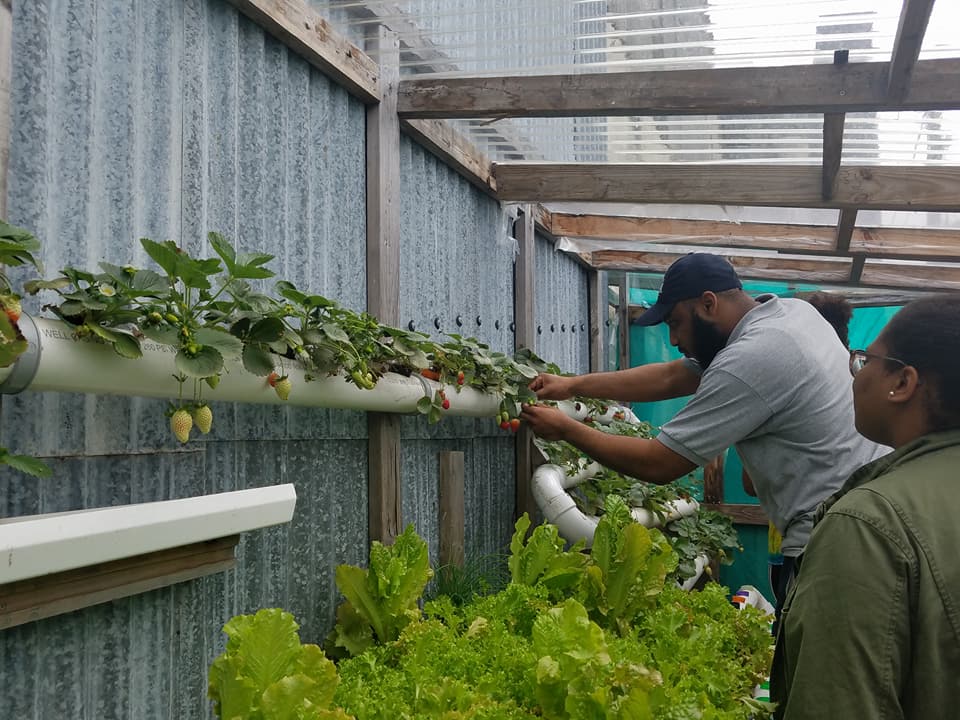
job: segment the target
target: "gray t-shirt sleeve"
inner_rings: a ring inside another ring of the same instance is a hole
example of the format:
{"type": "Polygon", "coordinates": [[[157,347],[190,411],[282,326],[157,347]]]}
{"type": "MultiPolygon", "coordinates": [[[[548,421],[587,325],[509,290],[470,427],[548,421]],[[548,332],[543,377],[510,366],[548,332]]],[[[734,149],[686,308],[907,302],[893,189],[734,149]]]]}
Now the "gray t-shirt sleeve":
{"type": "Polygon", "coordinates": [[[751,387],[735,376],[721,369],[714,369],[703,374],[698,390],[684,408],[676,416],[663,426],[657,438],[664,445],[697,465],[706,465],[722,451],[747,437],[771,417],[772,411],[751,387]]]}

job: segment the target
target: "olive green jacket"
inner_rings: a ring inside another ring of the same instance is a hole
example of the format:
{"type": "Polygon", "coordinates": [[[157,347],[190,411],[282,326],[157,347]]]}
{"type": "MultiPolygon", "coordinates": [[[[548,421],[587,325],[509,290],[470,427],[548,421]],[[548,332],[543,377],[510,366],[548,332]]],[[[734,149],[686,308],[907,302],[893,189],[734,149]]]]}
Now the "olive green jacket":
{"type": "Polygon", "coordinates": [[[775,716],[789,720],[815,719],[926,720],[960,718],[960,430],[927,435],[859,469],[837,494],[824,503],[802,561],[796,584],[785,602],[771,680],[771,699],[780,703],[775,716]]]}

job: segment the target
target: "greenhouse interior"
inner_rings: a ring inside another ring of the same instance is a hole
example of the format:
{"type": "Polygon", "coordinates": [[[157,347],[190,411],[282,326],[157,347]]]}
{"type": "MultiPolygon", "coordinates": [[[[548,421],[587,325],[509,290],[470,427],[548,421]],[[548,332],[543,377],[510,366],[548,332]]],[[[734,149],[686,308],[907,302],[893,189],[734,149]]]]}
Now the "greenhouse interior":
{"type": "Polygon", "coordinates": [[[949,314],[960,287],[960,5],[954,0],[42,0],[0,0],[0,550],[0,716],[20,720],[594,719],[939,718],[960,693],[960,572],[936,553],[955,551],[957,499],[924,505],[960,448],[950,353],[960,314],[949,314]],[[841,313],[842,331],[819,302],[841,313]]]}

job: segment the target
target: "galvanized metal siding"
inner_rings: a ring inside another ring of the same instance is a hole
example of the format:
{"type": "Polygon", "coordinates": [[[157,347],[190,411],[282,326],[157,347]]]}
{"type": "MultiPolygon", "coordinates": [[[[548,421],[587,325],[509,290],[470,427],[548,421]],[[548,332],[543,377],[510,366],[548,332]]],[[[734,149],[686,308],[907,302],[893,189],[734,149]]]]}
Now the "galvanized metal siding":
{"type": "MultiPolygon", "coordinates": [[[[424,149],[403,136],[401,146],[401,208],[400,321],[443,341],[444,332],[474,337],[498,351],[512,353],[515,339],[509,328],[513,315],[513,266],[516,242],[508,235],[509,220],[498,203],[486,196],[424,149]]],[[[442,450],[461,450],[465,453],[466,551],[469,558],[492,553],[509,541],[514,505],[514,441],[489,419],[446,418],[433,427],[420,418],[404,418],[402,425],[402,507],[404,523],[413,522],[421,536],[428,540],[432,560],[437,560],[439,544],[438,507],[439,473],[438,453],[442,450]]]]}
{"type": "Polygon", "coordinates": [[[583,373],[589,371],[589,324],[588,279],[586,270],[569,256],[554,249],[552,242],[538,235],[535,247],[535,287],[534,318],[537,334],[534,351],[546,360],[554,362],[565,372],[583,373]]]}
{"type": "MultiPolygon", "coordinates": [[[[147,264],[136,238],[174,239],[192,253],[210,254],[205,232],[220,230],[244,249],[276,253],[272,268],[298,285],[360,310],[365,304],[364,107],[221,0],[39,0],[15,3],[9,219],[33,230],[44,244],[42,258],[50,277],[65,264],[94,269],[98,261],[147,264]]],[[[296,613],[306,640],[323,641],[337,602],[332,570],[338,562],[364,563],[367,551],[366,422],[362,413],[217,403],[213,433],[181,447],[170,437],[163,402],[144,399],[30,393],[2,399],[2,445],[49,458],[55,477],[40,481],[0,470],[0,516],[20,515],[188,496],[293,481],[299,495],[293,524],[243,536],[237,570],[0,633],[0,702],[5,716],[23,718],[198,718],[211,716],[206,694],[206,667],[224,645],[220,627],[232,614],[281,605],[296,613]]],[[[34,311],[48,297],[27,304],[34,311]]]]}

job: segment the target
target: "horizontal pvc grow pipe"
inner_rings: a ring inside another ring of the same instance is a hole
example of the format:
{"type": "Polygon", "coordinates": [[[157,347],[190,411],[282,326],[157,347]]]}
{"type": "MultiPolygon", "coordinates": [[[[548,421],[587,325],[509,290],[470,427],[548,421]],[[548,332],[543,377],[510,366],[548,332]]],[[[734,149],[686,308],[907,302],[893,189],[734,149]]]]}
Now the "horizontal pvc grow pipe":
{"type": "MultiPolygon", "coordinates": [[[[577,506],[573,498],[568,494],[567,489],[573,486],[562,467],[552,464],[546,464],[538,467],[533,475],[532,490],[534,497],[546,520],[557,527],[562,537],[572,543],[584,538],[590,548],[599,517],[585,515],[577,506]]],[[[674,501],[667,503],[668,512],[662,518],[643,508],[632,508],[631,514],[635,520],[646,527],[655,527],[683,516],[695,513],[700,506],[695,499],[674,501]]]]}
{"type": "MultiPolygon", "coordinates": [[[[109,345],[95,337],[78,338],[70,326],[63,322],[22,315],[19,324],[29,343],[29,350],[19,357],[14,365],[0,373],[0,393],[11,394],[26,390],[41,392],[71,392],[166,398],[176,398],[179,392],[174,361],[176,348],[147,340],[141,343],[143,357],[133,360],[118,356],[109,345]]],[[[206,400],[324,407],[395,413],[415,413],[417,402],[426,395],[433,396],[441,384],[419,376],[407,377],[392,373],[383,375],[372,390],[359,389],[342,374],[307,381],[302,366],[295,361],[283,359],[283,369],[294,386],[287,401],[281,400],[265,378],[247,372],[240,361],[227,360],[217,389],[203,388],[206,400]]],[[[480,417],[494,416],[499,410],[500,397],[472,389],[447,386],[447,398],[450,402],[449,415],[480,417]]]]}
{"type": "Polygon", "coordinates": [[[297,495],[292,484],[274,486],[182,499],[80,511],[0,519],[0,584],[11,582],[229,536],[242,532],[289,522],[293,515],[297,495]]]}

